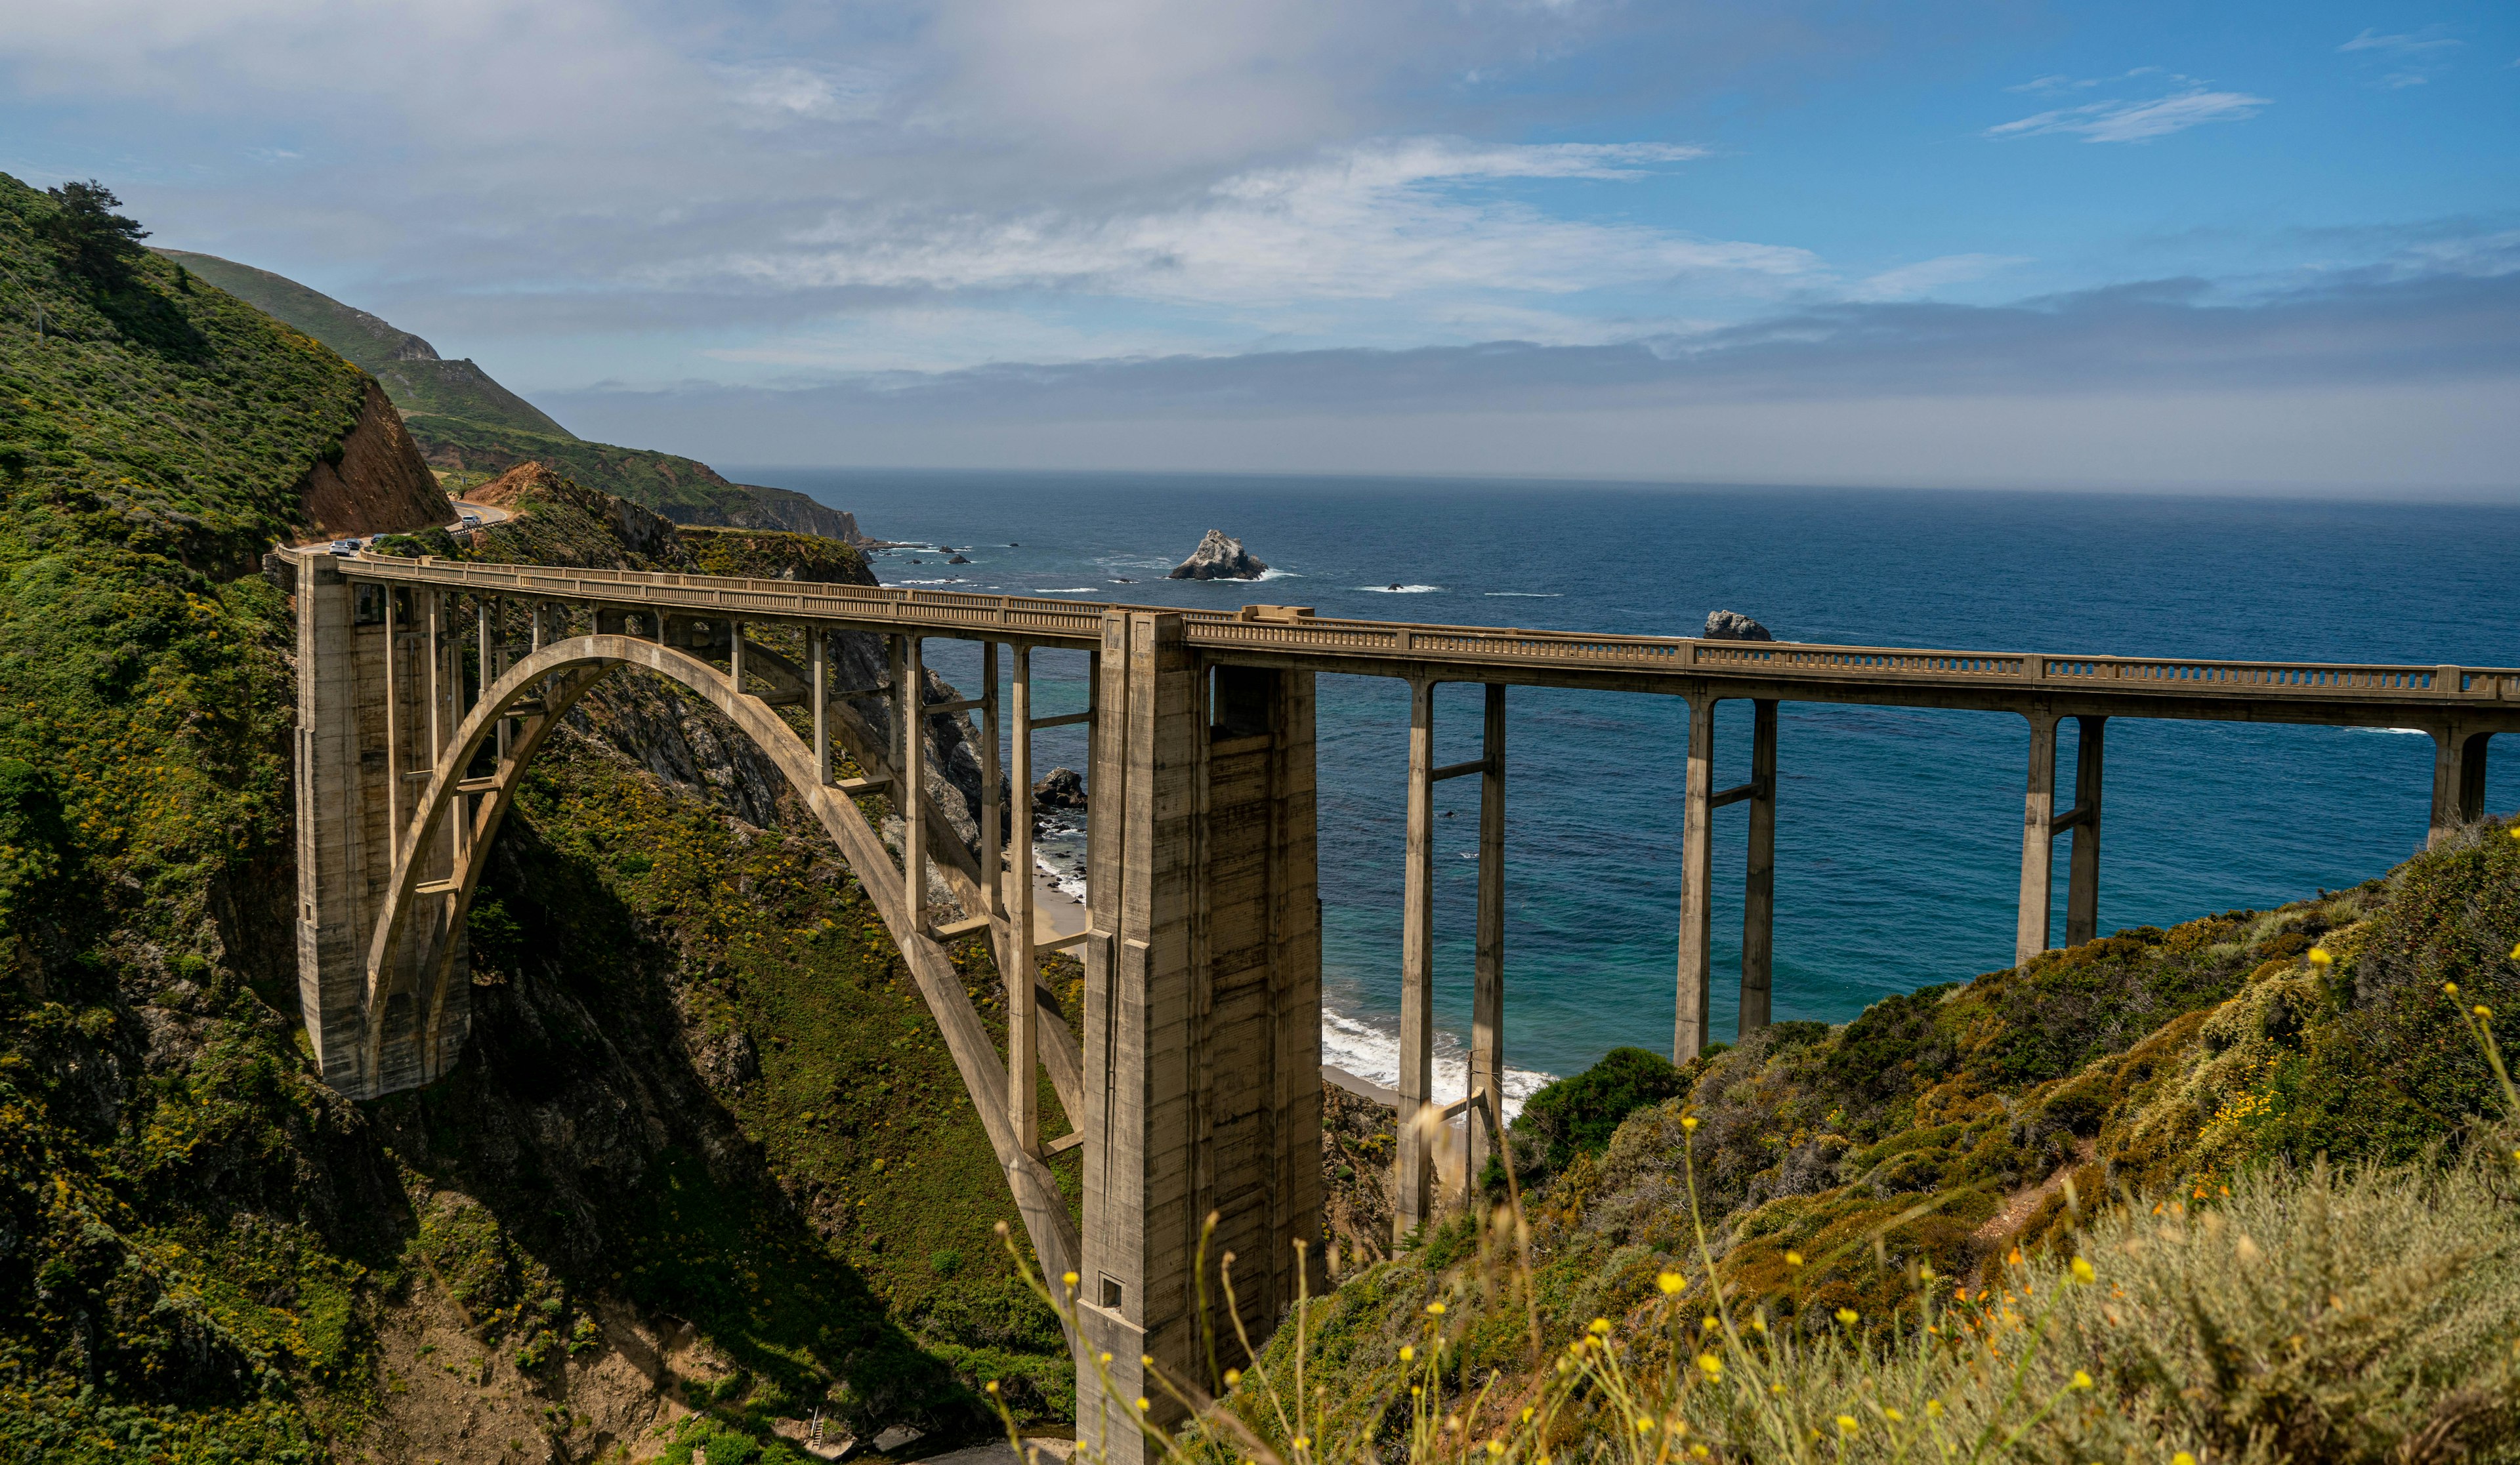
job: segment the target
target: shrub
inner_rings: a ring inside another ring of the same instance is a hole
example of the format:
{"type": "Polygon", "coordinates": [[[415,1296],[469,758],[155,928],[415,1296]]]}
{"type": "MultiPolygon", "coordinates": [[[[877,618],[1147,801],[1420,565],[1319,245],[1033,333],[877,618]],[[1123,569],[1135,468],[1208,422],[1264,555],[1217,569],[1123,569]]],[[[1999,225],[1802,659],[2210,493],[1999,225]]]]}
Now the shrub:
{"type": "Polygon", "coordinates": [[[1656,1053],[1637,1047],[1614,1048],[1592,1068],[1540,1089],[1527,1100],[1513,1127],[1518,1136],[1537,1143],[1550,1170],[1562,1170],[1580,1154],[1604,1151],[1621,1123],[1635,1110],[1677,1096],[1685,1088],[1682,1071],[1656,1053]]]}

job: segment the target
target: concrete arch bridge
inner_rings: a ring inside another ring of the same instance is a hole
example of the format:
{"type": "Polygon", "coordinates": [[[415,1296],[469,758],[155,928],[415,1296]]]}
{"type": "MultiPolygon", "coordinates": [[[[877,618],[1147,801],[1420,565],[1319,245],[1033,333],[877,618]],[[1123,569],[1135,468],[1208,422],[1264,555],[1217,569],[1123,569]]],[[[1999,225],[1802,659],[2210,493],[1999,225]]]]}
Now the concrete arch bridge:
{"type": "MultiPolygon", "coordinates": [[[[1076,1346],[1109,1352],[1122,1399],[1146,1393],[1168,1423],[1169,1396],[1141,1379],[1142,1354],[1190,1379],[1204,1371],[1195,1261],[1203,1217],[1221,1215],[1216,1251],[1234,1250],[1244,1326],[1257,1340],[1296,1296],[1299,1241],[1320,1236],[1321,951],[1315,846],[1314,679],[1319,672],[1402,678],[1411,686],[1396,1221],[1404,1234],[1437,1213],[1432,1121],[1465,1111],[1470,1174],[1491,1147],[1503,1071],[1506,688],[1539,686],[1680,696],[1691,713],[1674,796],[1687,808],[1676,943],[1675,1057],[1709,1042],[1712,819],[1730,803],[1750,806],[1739,1004],[1745,1032],[1768,1017],[1779,703],[1824,701],[2000,711],[2029,725],[2017,956],[2048,947],[2055,840],[2071,836],[2065,938],[2094,936],[2105,723],[2135,717],[2422,728],[2435,738],[2432,837],[2481,816],[2488,739],[2520,728],[2520,669],[2210,661],[1739,642],[1320,619],[1303,607],[1254,605],[1222,614],[958,593],[297,553],[299,972],[303,1012],[327,1083],[360,1098],[430,1083],[456,1062],[470,1027],[465,912],[522,769],[578,697],[623,668],[658,674],[706,699],[758,745],[832,838],[901,951],[973,1099],[1045,1272],[1081,1274],[1076,1346]],[[1467,775],[1482,780],[1470,1094],[1445,1112],[1432,1104],[1432,784],[1467,775]],[[1088,930],[1062,940],[1041,931],[1034,907],[1028,810],[1009,821],[995,796],[1002,768],[1027,789],[1035,732],[1090,723],[1088,930]],[[928,797],[926,719],[976,713],[985,789],[976,861],[928,797]],[[1433,765],[1433,688],[1446,681],[1485,685],[1482,757],[1433,765]],[[1008,983],[1005,1054],[974,1013],[946,947],[985,937],[1008,983]],[[1039,651],[1084,652],[1092,668],[1091,711],[1034,717],[1030,660],[1039,651]],[[922,645],[938,637],[984,644],[980,696],[926,703],[922,645]],[[1749,783],[1713,788],[1714,708],[1728,697],[1755,703],[1749,783]],[[1074,1029],[1038,989],[1038,956],[1051,944],[1079,948],[1087,993],[1074,1029]],[[841,632],[885,638],[879,685],[835,685],[841,632]],[[1072,1221],[1047,1160],[1083,1149],[1083,1223],[1072,1221]],[[2073,804],[2057,809],[2056,729],[2079,721],[2073,804]],[[1034,1096],[1044,1068],[1075,1131],[1046,1140],[1034,1096]],[[898,857],[858,801],[873,794],[902,818],[898,857]]],[[[1078,1419],[1134,1461],[1138,1436],[1087,1382],[1078,1419]]]]}

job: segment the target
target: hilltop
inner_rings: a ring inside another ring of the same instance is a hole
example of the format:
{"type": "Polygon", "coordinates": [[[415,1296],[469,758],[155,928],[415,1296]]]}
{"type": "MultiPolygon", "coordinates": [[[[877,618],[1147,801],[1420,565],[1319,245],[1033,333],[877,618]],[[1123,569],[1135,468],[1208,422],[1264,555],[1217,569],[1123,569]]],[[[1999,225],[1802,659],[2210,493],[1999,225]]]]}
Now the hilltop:
{"type": "Polygon", "coordinates": [[[161,248],[158,252],[203,280],[314,337],[377,377],[429,462],[457,488],[505,472],[525,462],[540,462],[588,486],[654,510],[679,523],[787,530],[859,542],[855,518],[791,490],[734,483],[708,466],[674,454],[586,441],[503,385],[469,359],[446,361],[428,340],[280,275],[211,255],[161,248]]]}

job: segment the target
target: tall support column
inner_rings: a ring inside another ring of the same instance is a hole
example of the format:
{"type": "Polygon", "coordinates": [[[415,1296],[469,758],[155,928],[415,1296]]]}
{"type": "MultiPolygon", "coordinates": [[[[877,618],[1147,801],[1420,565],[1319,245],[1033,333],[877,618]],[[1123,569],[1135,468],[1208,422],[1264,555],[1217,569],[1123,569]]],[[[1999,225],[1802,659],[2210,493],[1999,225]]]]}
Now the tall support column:
{"type": "Polygon", "coordinates": [[[1404,914],[1402,941],[1398,1135],[1395,1180],[1395,1232],[1403,1240],[1432,1217],[1435,1131],[1420,1115],[1432,1097],[1432,803],[1433,682],[1414,679],[1410,684],[1411,706],[1405,843],[1404,914]]]}
{"type": "MultiPolygon", "coordinates": [[[[1030,792],[1032,784],[1031,646],[1019,642],[1013,645],[1008,716],[1012,733],[1010,780],[1013,797],[1007,870],[1002,880],[1010,933],[1005,965],[1010,1114],[1018,1143],[1030,1151],[1039,1149],[1037,957],[1034,943],[1034,893],[1030,792]]],[[[1082,1126],[1086,1116],[1070,1116],[1070,1123],[1082,1126]]]]}
{"type": "Polygon", "coordinates": [[[980,895],[984,910],[966,913],[1003,917],[1005,912],[1002,833],[1002,812],[1005,808],[1001,772],[1001,730],[999,681],[999,644],[992,641],[983,643],[980,720],[983,749],[980,868],[982,872],[980,895]]]}
{"type": "Polygon", "coordinates": [[[2431,729],[2437,747],[2427,845],[2437,845],[2462,824],[2483,818],[2489,733],[2477,733],[2455,723],[2431,729]]]}
{"type": "Polygon", "coordinates": [[[1715,698],[1701,693],[1688,697],[1689,726],[1685,777],[1685,817],[1675,1031],[1673,1062],[1686,1063],[1695,1058],[1712,1039],[1710,1011],[1713,753],[1715,698]]]}
{"type": "Polygon", "coordinates": [[[2023,829],[2023,852],[2018,900],[2015,965],[2023,964],[2048,949],[2052,896],[2052,863],[2056,715],[2043,705],[2025,714],[2030,732],[2028,776],[2023,829]]]}
{"type": "Polygon", "coordinates": [[[812,748],[819,783],[829,785],[832,780],[829,710],[830,675],[829,667],[831,631],[826,627],[814,626],[806,631],[808,690],[812,731],[812,748]]]}
{"type": "MultiPolygon", "coordinates": [[[[399,675],[401,629],[397,612],[398,589],[390,584],[377,587],[382,599],[382,630],[383,738],[384,791],[389,837],[397,837],[402,827],[403,791],[401,786],[403,766],[400,708],[403,691],[399,675]]],[[[386,860],[392,859],[392,845],[387,845],[386,860]]]]}
{"type": "Polygon", "coordinates": [[[1740,989],[1736,1035],[1742,1040],[1769,1024],[1772,1012],[1776,795],[1778,740],[1778,701],[1754,698],[1754,728],[1745,869],[1740,989]]]}
{"type": "MultiPolygon", "coordinates": [[[[729,624],[729,673],[734,689],[740,695],[743,693],[746,670],[744,652],[745,642],[743,621],[736,620],[729,624]]],[[[659,616],[658,629],[661,640],[662,624],[659,616]]]]}
{"type": "Polygon", "coordinates": [[[2098,880],[2100,866],[2105,716],[2081,715],[2076,718],[2078,740],[2072,833],[2066,908],[2065,944],[2070,947],[2095,940],[2098,880]]]}
{"type": "Polygon", "coordinates": [[[903,821],[902,848],[905,876],[905,902],[909,922],[915,930],[928,926],[924,807],[924,689],[921,639],[911,634],[893,638],[895,749],[894,754],[894,806],[903,821]]]}
{"type": "Polygon", "coordinates": [[[1504,1122],[1504,1020],[1506,688],[1502,683],[1486,686],[1480,792],[1475,961],[1468,1092],[1482,1097],[1486,1112],[1468,1115],[1464,1130],[1468,1140],[1465,1187],[1473,1197],[1504,1122]]]}

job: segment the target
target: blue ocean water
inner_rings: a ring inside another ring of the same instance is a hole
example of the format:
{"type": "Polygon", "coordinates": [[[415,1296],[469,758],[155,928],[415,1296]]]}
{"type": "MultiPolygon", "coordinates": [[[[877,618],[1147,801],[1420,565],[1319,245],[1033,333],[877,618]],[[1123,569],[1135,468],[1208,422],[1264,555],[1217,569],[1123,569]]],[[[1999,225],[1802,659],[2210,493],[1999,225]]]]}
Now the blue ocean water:
{"type": "MultiPolygon", "coordinates": [[[[1219,609],[1254,600],[1314,605],[1321,614],[1686,636],[1718,607],[1754,615],[1784,640],[2114,654],[2520,664],[2520,508],[2034,493],[1685,488],[1480,481],[745,468],[742,477],[800,490],[856,514],[869,535],[958,546],[970,563],[913,549],[876,556],[884,582],[1219,609]],[[1164,579],[1211,526],[1238,537],[1274,570],[1265,584],[1164,579]]],[[[1842,1022],[1881,996],[2009,964],[2028,732],[2018,716],[1785,703],[1780,714],[1775,1014],[1842,1022]]],[[[1578,1070],[1619,1043],[1668,1050],[1673,1015],[1686,708],[1675,698],[1514,688],[1508,709],[1508,1055],[1523,1082],[1578,1070]]],[[[2115,720],[2109,728],[2101,930],[2291,900],[2379,874],[2420,846],[2427,825],[2432,739],[2396,732],[2115,720]]],[[[1395,1071],[1407,705],[1400,682],[1324,677],[1318,711],[1328,1052],[1360,1073],[1395,1071]]],[[[1454,1053],[1468,1022],[1477,779],[1438,787],[1438,1021],[1454,1053]]],[[[1718,1036],[1733,1028],[1745,810],[1717,814],[1715,999],[1718,1036]]],[[[1438,691],[1438,762],[1476,757],[1481,691],[1466,685],[1438,691]]],[[[1727,702],[1718,715],[1717,786],[1746,778],[1750,707],[1727,702]]],[[[1044,714],[1084,705],[1082,654],[1042,655],[1044,714]]],[[[977,649],[937,644],[930,660],[968,693],[978,678],[977,649]]],[[[2489,808],[2520,804],[2520,748],[2489,778],[2489,808]]],[[[1084,768],[1081,729],[1043,734],[1042,758],[1084,768]]],[[[2074,766],[2070,723],[2058,760],[2065,784],[2074,766]]]]}

